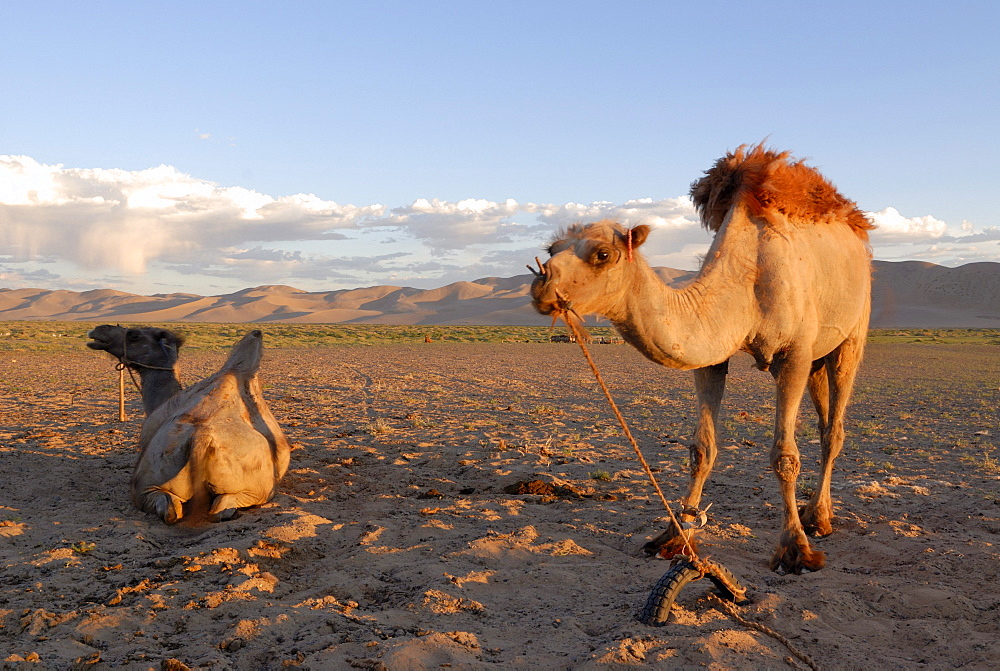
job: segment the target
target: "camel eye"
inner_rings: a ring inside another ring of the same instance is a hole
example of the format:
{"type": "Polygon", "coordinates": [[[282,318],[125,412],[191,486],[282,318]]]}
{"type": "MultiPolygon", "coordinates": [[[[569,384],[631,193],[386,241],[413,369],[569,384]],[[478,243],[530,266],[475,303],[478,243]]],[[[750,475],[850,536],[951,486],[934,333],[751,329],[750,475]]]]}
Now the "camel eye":
{"type": "Polygon", "coordinates": [[[606,250],[601,250],[595,253],[595,258],[597,261],[602,263],[607,261],[610,257],[610,252],[606,250]]]}

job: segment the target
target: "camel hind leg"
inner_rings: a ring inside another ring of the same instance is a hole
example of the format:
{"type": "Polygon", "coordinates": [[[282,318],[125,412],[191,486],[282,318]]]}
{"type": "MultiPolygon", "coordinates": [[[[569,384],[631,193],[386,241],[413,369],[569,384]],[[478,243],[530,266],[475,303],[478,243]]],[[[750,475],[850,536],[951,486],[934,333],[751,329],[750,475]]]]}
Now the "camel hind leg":
{"type": "MultiPolygon", "coordinates": [[[[687,495],[684,500],[684,509],[679,518],[682,523],[694,520],[701,501],[704,487],[714,465],[717,455],[716,435],[718,418],[725,389],[726,378],[728,371],[728,361],[716,365],[694,370],[694,376],[698,407],[698,418],[694,443],[690,449],[690,464],[691,476],[687,495]]],[[[686,532],[687,542],[672,522],[668,529],[644,545],[643,550],[647,555],[658,554],[666,559],[680,553],[686,554],[688,545],[696,549],[692,532],[686,532]]]]}
{"type": "MultiPolygon", "coordinates": [[[[828,373],[825,358],[813,362],[813,367],[808,379],[808,388],[818,419],[817,426],[823,451],[826,452],[827,430],[829,419],[830,397],[830,389],[828,373]]],[[[819,500],[819,494],[822,486],[817,486],[810,498],[810,503],[799,508],[799,513],[804,529],[807,534],[819,537],[825,536],[832,532],[828,519],[825,521],[816,515],[818,509],[814,507],[819,500]]],[[[823,460],[821,456],[821,465],[823,460]]]]}
{"type": "Polygon", "coordinates": [[[830,489],[835,460],[842,450],[845,438],[844,421],[846,410],[860,363],[865,333],[847,340],[825,358],[822,378],[828,382],[829,404],[825,423],[821,412],[820,430],[822,451],[820,467],[820,482],[802,512],[802,522],[807,532],[822,536],[832,533],[833,510],[830,489]]]}
{"type": "Polygon", "coordinates": [[[794,434],[799,407],[812,370],[812,362],[793,352],[786,357],[772,365],[771,370],[777,385],[777,402],[775,424],[775,438],[770,457],[771,466],[777,478],[784,506],[784,522],[781,538],[770,565],[773,571],[799,574],[804,570],[817,571],[826,564],[823,552],[812,549],[803,527],[797,507],[796,486],[801,467],[800,457],[794,434]]]}

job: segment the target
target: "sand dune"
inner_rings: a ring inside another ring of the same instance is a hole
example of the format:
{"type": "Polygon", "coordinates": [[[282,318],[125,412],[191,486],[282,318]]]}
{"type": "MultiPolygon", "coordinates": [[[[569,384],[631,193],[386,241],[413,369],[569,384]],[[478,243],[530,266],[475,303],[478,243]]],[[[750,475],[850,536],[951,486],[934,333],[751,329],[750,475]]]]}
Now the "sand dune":
{"type": "MultiPolygon", "coordinates": [[[[249,288],[230,294],[207,297],[183,293],[141,296],[109,289],[82,292],[36,289],[0,289],[0,320],[130,321],[135,322],[259,322],[481,325],[545,325],[549,320],[536,314],[530,307],[529,289],[532,276],[528,274],[504,278],[495,277],[459,282],[428,290],[407,287],[381,286],[326,292],[310,292],[279,284],[249,288]]],[[[1000,263],[973,263],[953,269],[922,262],[875,262],[872,324],[876,327],[1000,327],[1000,263]]],[[[657,272],[666,283],[679,286],[694,275],[689,271],[658,267],[657,272]]]]}

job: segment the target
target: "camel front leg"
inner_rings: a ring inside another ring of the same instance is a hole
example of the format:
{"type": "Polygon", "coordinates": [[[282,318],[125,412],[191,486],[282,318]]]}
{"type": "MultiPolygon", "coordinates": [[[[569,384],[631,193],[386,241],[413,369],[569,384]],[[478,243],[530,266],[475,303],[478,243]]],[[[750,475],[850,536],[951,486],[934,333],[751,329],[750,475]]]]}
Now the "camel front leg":
{"type": "Polygon", "coordinates": [[[832,523],[833,513],[830,489],[835,460],[842,450],[845,438],[844,421],[849,400],[862,354],[857,337],[846,341],[825,358],[825,378],[829,378],[829,409],[828,422],[820,422],[822,450],[820,469],[820,483],[802,512],[802,521],[806,532],[820,536],[828,535],[833,532],[832,523]]]}
{"type": "Polygon", "coordinates": [[[775,428],[775,441],[771,451],[770,462],[777,478],[784,507],[784,518],[782,534],[770,565],[773,571],[800,574],[804,568],[815,572],[825,565],[824,553],[812,549],[801,522],[797,506],[796,486],[801,467],[799,453],[794,434],[798,411],[810,372],[812,361],[803,361],[790,357],[771,367],[777,386],[777,402],[775,428]]]}
{"type": "MultiPolygon", "coordinates": [[[[688,492],[683,502],[684,508],[679,518],[682,523],[694,520],[701,501],[705,483],[714,465],[717,455],[717,424],[728,371],[728,361],[716,365],[694,370],[694,376],[698,408],[698,416],[694,442],[690,449],[690,478],[688,492]]],[[[659,553],[664,559],[686,551],[686,544],[678,529],[672,524],[669,529],[644,545],[644,552],[649,555],[659,553]]],[[[694,541],[689,532],[689,542],[694,548],[694,541]]]]}

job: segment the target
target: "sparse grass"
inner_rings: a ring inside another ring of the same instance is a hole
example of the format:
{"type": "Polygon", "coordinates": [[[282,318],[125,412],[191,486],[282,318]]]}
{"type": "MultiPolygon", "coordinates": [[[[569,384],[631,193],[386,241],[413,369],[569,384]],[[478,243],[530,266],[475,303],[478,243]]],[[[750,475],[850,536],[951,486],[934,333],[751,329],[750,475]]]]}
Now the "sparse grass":
{"type": "Polygon", "coordinates": [[[599,481],[610,481],[613,479],[611,474],[604,470],[597,470],[590,473],[589,476],[591,479],[599,481]]]}
{"type": "Polygon", "coordinates": [[[71,544],[71,549],[77,554],[85,554],[90,552],[94,550],[96,546],[94,542],[80,541],[75,543],[71,544]]]}
{"type": "Polygon", "coordinates": [[[993,450],[992,445],[982,451],[982,458],[971,453],[965,453],[958,458],[964,462],[969,463],[989,474],[1000,474],[1000,463],[992,454],[993,450]]]}
{"type": "Polygon", "coordinates": [[[797,482],[797,491],[799,496],[806,499],[810,498],[815,493],[816,487],[816,483],[813,476],[801,476],[797,482]]]}
{"type": "Polygon", "coordinates": [[[391,427],[385,419],[377,418],[364,424],[364,430],[371,435],[376,436],[385,434],[391,431],[391,427]]]}
{"type": "Polygon", "coordinates": [[[1000,344],[1000,329],[881,329],[869,331],[868,343],[913,343],[936,344],[1000,344]]]}
{"type": "Polygon", "coordinates": [[[988,451],[984,451],[983,457],[975,462],[978,467],[988,473],[995,474],[1000,474],[1000,462],[988,451]]]}
{"type": "Polygon", "coordinates": [[[421,429],[430,427],[434,425],[434,423],[426,418],[422,415],[417,413],[411,413],[406,416],[406,418],[410,423],[413,428],[421,429]]]}
{"type": "Polygon", "coordinates": [[[856,420],[854,424],[856,428],[862,435],[869,436],[878,435],[880,431],[884,429],[884,424],[874,420],[856,420]]]}
{"type": "MultiPolygon", "coordinates": [[[[251,329],[260,328],[264,331],[266,347],[311,348],[338,345],[370,345],[396,343],[418,343],[433,347],[435,343],[461,343],[548,342],[553,332],[549,327],[474,325],[462,326],[416,326],[357,324],[321,324],[251,323],[229,324],[177,322],[141,323],[178,331],[186,337],[186,349],[224,349],[230,347],[251,329]],[[425,344],[425,337],[430,337],[433,343],[425,344]]],[[[0,322],[0,351],[47,351],[70,350],[82,347],[87,340],[87,334],[98,322],[32,321],[0,322]]],[[[614,336],[613,327],[588,327],[594,337],[614,336]]],[[[552,343],[557,347],[566,344],[552,343]]]]}

